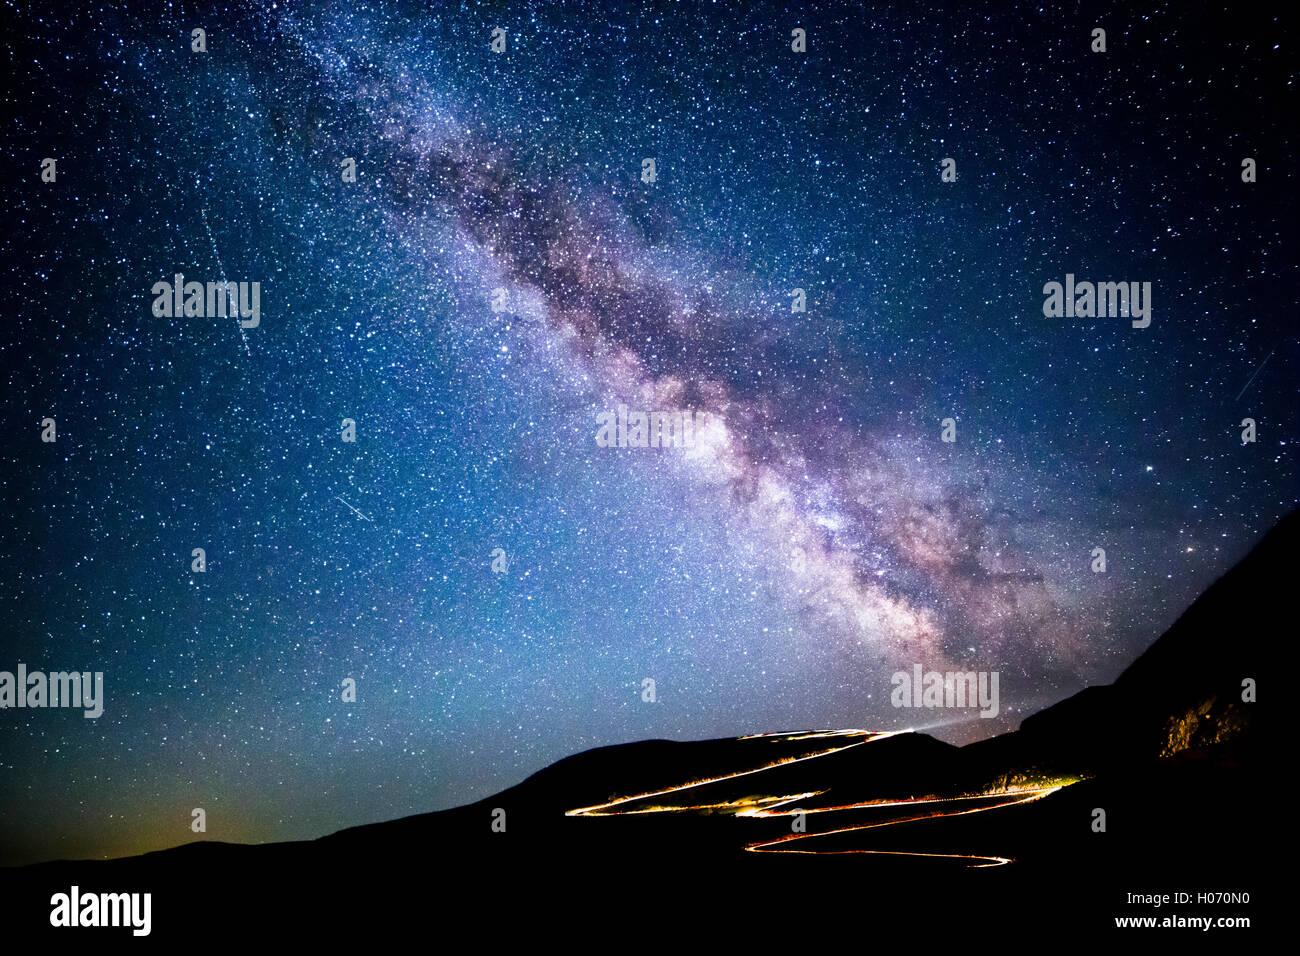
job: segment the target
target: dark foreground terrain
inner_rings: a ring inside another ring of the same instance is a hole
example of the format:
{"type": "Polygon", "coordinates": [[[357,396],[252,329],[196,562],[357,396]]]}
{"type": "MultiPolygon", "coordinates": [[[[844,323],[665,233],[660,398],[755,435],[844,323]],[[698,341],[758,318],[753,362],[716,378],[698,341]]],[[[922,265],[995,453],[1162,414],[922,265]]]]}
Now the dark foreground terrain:
{"type": "Polygon", "coordinates": [[[127,929],[51,929],[51,895],[70,890],[152,893],[152,940],[169,941],[410,937],[437,945],[452,931],[474,946],[599,946],[617,949],[688,945],[694,940],[872,947],[887,943],[965,947],[1052,945],[1101,934],[1230,948],[1250,928],[1116,928],[1116,917],[1250,918],[1253,930],[1264,924],[1263,866],[1285,854],[1276,759],[1266,788],[1261,705],[1242,701],[1243,679],[1264,684],[1263,649],[1293,634],[1287,586],[1300,549],[1300,517],[1291,516],[1205,594],[1112,685],[1087,690],[1024,721],[1019,731],[958,749],[921,734],[820,731],[685,743],[647,741],[575,754],[490,799],[460,808],[346,830],[309,842],[246,846],[204,842],[114,861],[56,862],[0,871],[0,908],[7,941],[37,933],[138,944],[127,929]],[[1250,902],[1203,902],[1200,893],[1249,894],[1250,902]],[[1171,894],[1161,907],[1128,901],[1130,894],[1171,894]],[[505,810],[505,833],[492,829],[496,810],[505,810]],[[1093,830],[1096,810],[1105,811],[1105,832],[1093,830]]]}

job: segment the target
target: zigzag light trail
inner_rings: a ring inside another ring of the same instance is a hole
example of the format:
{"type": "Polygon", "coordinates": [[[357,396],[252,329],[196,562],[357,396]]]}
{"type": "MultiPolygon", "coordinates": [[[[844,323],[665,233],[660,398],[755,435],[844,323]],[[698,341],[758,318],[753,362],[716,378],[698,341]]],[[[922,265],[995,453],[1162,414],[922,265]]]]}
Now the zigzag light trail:
{"type": "Polygon", "coordinates": [[[791,741],[841,736],[861,738],[845,745],[771,762],[756,768],[724,774],[655,791],[617,798],[605,803],[566,811],[566,816],[594,817],[735,810],[738,817],[768,818],[880,808],[926,806],[997,800],[989,805],[946,810],[938,809],[897,819],[849,826],[819,832],[787,834],[777,839],[746,844],[745,851],[753,852],[819,855],[867,854],[970,861],[970,869],[999,866],[1014,862],[1010,857],[985,855],[866,849],[797,849],[786,846],[793,842],[948,817],[961,816],[1030,803],[1052,794],[1068,784],[1024,788],[948,797],[922,797],[904,800],[864,801],[827,807],[799,808],[796,802],[820,795],[826,791],[744,798],[712,803],[665,804],[624,810],[614,808],[746,777],[836,753],[899,733],[895,732],[874,733],[858,730],[747,735],[739,740],[773,739],[791,741]]]}

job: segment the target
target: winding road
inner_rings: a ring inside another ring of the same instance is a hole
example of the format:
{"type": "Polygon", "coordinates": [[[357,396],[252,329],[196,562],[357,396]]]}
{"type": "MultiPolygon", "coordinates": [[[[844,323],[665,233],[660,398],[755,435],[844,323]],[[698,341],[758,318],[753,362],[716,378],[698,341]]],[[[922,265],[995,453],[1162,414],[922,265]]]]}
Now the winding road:
{"type": "Polygon", "coordinates": [[[827,790],[745,797],[707,802],[691,801],[691,792],[816,759],[890,737],[900,732],[876,732],[853,730],[749,735],[738,740],[769,739],[784,743],[827,740],[828,746],[807,753],[775,760],[758,767],[692,781],[664,789],[615,798],[603,803],[566,811],[569,817],[596,817],[667,813],[732,812],[735,816],[756,818],[801,817],[804,824],[813,815],[870,811],[895,811],[905,808],[901,814],[887,819],[807,832],[791,832],[781,837],[747,844],[744,848],[748,852],[813,854],[867,854],[960,861],[970,868],[1000,866],[1013,862],[1012,857],[1002,856],[835,847],[848,834],[1017,806],[1047,797],[1072,781],[1046,786],[998,789],[980,793],[951,796],[927,796],[898,800],[871,800],[831,806],[801,806],[801,802],[823,795],[827,790]],[[831,848],[806,845],[808,841],[833,844],[831,848]]]}

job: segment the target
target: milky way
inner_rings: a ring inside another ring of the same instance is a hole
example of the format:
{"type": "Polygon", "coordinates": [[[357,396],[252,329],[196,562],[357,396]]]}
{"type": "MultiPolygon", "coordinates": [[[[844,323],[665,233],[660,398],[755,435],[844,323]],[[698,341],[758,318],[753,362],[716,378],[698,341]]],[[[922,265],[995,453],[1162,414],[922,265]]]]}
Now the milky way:
{"type": "Polygon", "coordinates": [[[8,857],[134,852],[185,841],[191,807],[206,806],[214,839],[286,839],[471,801],[584,747],[656,736],[697,738],[807,727],[924,728],[957,742],[991,735],[1087,684],[1111,679],[1295,502],[1295,359],[1294,61],[1287,33],[1263,13],[1224,23],[1166,10],[1049,14],[1031,4],[988,15],[927,5],[896,13],[849,4],[733,11],[727,6],[493,6],[203,9],[183,16],[115,11],[21,17],[8,48],[29,102],[8,98],[11,210],[5,245],[7,419],[14,439],[2,457],[11,528],[0,555],[12,627],[1,666],[105,671],[104,716],[2,712],[8,857]],[[890,674],[916,664],[1002,673],[999,719],[891,708],[890,674]],[[1042,288],[1066,275],[1153,283],[1153,322],[1044,316],[1042,288]],[[179,272],[198,281],[260,281],[262,321],[151,315],[149,288],[179,272]],[[710,414],[692,448],[599,448],[596,416],[617,407],[710,414]],[[1109,52],[1090,53],[1089,31],[1107,26],[1109,52]],[[1258,157],[1259,182],[1241,182],[1241,157],[1258,157]],[[58,419],[58,443],[42,444],[37,422],[58,419]],[[40,181],[43,156],[59,157],[57,182],[40,181]],[[791,28],[808,30],[808,53],[790,50],[791,28]],[[1258,442],[1239,440],[1244,417],[1258,420],[1258,442]],[[210,569],[190,571],[192,548],[206,548],[210,569]],[[191,28],[207,29],[208,51],[190,50],[191,28]],[[343,679],[357,680],[357,702],[340,701],[343,679]]]}
{"type": "MultiPolygon", "coordinates": [[[[1056,653],[1074,654],[1076,634],[1027,557],[991,536],[986,508],[955,481],[948,461],[936,469],[922,442],[890,448],[888,435],[861,433],[828,412],[836,392],[805,374],[789,375],[789,347],[777,325],[686,275],[655,275],[652,252],[613,202],[574,202],[571,184],[531,183],[516,169],[508,152],[473,140],[470,130],[436,110],[404,108],[415,92],[394,76],[371,84],[347,73],[332,78],[331,88],[361,90],[360,115],[377,126],[367,138],[380,144],[368,162],[389,172],[395,231],[409,235],[426,214],[451,223],[486,261],[475,265],[533,298],[546,326],[540,336],[561,341],[579,369],[593,376],[604,402],[659,409],[705,409],[721,422],[686,456],[691,477],[707,488],[707,506],[734,512],[759,553],[792,571],[781,596],[806,611],[805,626],[820,639],[942,665],[949,661],[948,644],[1033,654],[1039,626],[1056,653]],[[922,580],[926,593],[918,600],[907,573],[922,580]]],[[[331,48],[323,61],[356,59],[331,48]]],[[[344,145],[331,142],[329,152],[343,156],[344,145]]]]}

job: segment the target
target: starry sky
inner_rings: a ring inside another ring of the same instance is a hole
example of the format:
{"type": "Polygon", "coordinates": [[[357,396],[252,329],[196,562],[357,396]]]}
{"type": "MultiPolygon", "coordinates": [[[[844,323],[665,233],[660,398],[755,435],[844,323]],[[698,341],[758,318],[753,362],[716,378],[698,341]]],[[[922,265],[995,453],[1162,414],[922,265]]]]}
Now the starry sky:
{"type": "Polygon", "coordinates": [[[924,729],[958,744],[1014,728],[1025,715],[1118,673],[1297,501],[1295,33],[1265,5],[1137,4],[633,3],[4,5],[3,423],[0,595],[7,618],[0,669],[104,671],[105,712],[95,721],[74,710],[0,710],[0,862],[129,854],[190,841],[191,808],[205,808],[210,840],[280,841],[473,801],[580,749],[654,737],[693,739],[804,728],[924,729]],[[896,710],[889,675],[914,665],[1000,672],[1001,714],[896,710]],[[716,417],[691,449],[598,448],[595,416],[622,403],[642,410],[702,410],[716,417]],[[1043,286],[1070,273],[1081,280],[1152,282],[1152,322],[1043,316],[1043,286]],[[180,272],[190,280],[261,282],[261,320],[153,316],[151,286],[180,272]],[[1257,420],[1258,441],[1242,444],[1242,418],[1257,420]],[[57,181],[41,181],[42,158],[57,157],[57,181]],[[1258,182],[1242,183],[1242,158],[1257,160],[1258,182]],[[1107,30],[1107,52],[1089,51],[1094,27],[1107,30]],[[44,417],[57,420],[57,442],[39,440],[44,417]],[[807,30],[807,53],[791,51],[793,28],[807,30]],[[1093,548],[1106,549],[1107,573],[1091,571],[1093,548]],[[191,50],[192,28],[206,29],[207,52],[191,50]]]}

